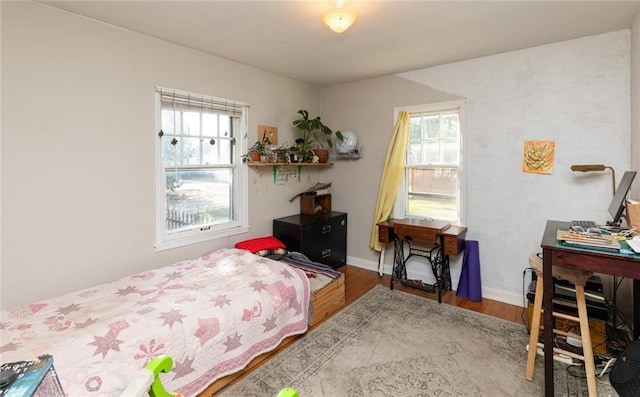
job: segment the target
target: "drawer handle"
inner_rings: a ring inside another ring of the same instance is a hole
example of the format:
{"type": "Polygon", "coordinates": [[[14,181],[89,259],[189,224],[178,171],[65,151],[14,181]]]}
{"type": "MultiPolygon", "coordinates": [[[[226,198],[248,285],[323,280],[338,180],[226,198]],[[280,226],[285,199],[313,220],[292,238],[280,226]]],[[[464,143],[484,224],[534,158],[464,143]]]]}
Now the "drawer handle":
{"type": "Polygon", "coordinates": [[[322,253],[322,258],[325,258],[330,256],[331,254],[331,249],[326,249],[328,250],[323,250],[322,253]]]}
{"type": "Polygon", "coordinates": [[[333,227],[329,224],[322,226],[322,232],[323,234],[330,233],[332,228],[333,227]]]}

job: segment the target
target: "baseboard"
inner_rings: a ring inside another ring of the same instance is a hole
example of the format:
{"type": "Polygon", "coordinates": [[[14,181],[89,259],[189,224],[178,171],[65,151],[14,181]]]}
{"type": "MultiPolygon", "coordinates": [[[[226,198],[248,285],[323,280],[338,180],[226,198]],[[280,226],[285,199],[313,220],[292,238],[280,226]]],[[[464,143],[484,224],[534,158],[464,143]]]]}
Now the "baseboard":
{"type": "MultiPolygon", "coordinates": [[[[482,294],[483,298],[489,299],[517,306],[524,308],[522,295],[501,290],[491,288],[483,285],[482,288],[482,294]]],[[[378,272],[378,262],[372,261],[350,256],[347,256],[347,264],[360,268],[373,271],[378,272]]],[[[426,282],[434,282],[435,280],[433,275],[427,267],[423,270],[414,270],[412,274],[414,278],[420,279],[426,282]]],[[[383,274],[391,275],[392,265],[384,263],[383,268],[383,274]]],[[[452,289],[457,289],[459,279],[454,279],[452,274],[452,289]]]]}
{"type": "MultiPolygon", "coordinates": [[[[378,263],[373,261],[372,261],[350,256],[347,256],[347,264],[360,268],[373,271],[378,271],[378,263]]],[[[389,272],[385,274],[390,274],[390,271],[389,272]]]]}
{"type": "Polygon", "coordinates": [[[482,286],[483,297],[493,300],[517,306],[524,308],[523,303],[523,297],[521,294],[513,293],[484,286],[482,286]]]}

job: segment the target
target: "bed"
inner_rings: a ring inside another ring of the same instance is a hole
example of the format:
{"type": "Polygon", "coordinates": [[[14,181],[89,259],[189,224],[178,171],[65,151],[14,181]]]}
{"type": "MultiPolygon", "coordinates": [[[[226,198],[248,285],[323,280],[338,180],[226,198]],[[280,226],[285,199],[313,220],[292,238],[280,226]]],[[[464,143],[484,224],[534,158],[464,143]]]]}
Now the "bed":
{"type": "Polygon", "coordinates": [[[345,278],[343,273],[327,265],[312,261],[302,253],[289,251],[285,244],[273,236],[264,236],[238,242],[234,247],[248,251],[257,255],[280,261],[303,271],[307,276],[310,282],[312,315],[310,321],[311,327],[316,325],[344,306],[345,302],[345,278]]]}
{"type": "Polygon", "coordinates": [[[127,387],[135,373],[146,365],[154,356],[167,355],[173,358],[173,370],[161,379],[167,390],[181,391],[185,396],[198,395],[215,380],[243,369],[253,359],[276,348],[284,339],[306,332],[311,319],[309,313],[311,293],[309,280],[304,270],[239,249],[220,249],[196,259],[184,261],[56,298],[2,311],[0,319],[0,361],[7,362],[26,360],[45,353],[51,354],[63,388],[68,396],[118,396],[127,387]]]}
{"type": "MultiPolygon", "coordinates": [[[[303,254],[296,252],[289,252],[280,241],[276,240],[272,235],[240,242],[236,246],[258,255],[264,256],[296,268],[304,272],[309,281],[311,297],[309,325],[313,327],[319,324],[345,305],[345,275],[341,272],[326,265],[311,261],[303,254]]],[[[203,393],[199,394],[200,397],[208,397],[217,395],[222,390],[239,379],[247,372],[258,366],[281,350],[277,349],[262,354],[251,361],[243,370],[220,378],[211,383],[203,393]]],[[[283,348],[294,342],[301,335],[295,335],[286,338],[279,347],[283,348]]],[[[157,370],[154,385],[163,390],[162,378],[157,378],[157,370]]],[[[169,371],[171,367],[165,363],[164,367],[169,371]]]]}
{"type": "Polygon", "coordinates": [[[305,255],[297,252],[288,252],[282,257],[277,259],[284,263],[301,270],[305,273],[309,280],[311,293],[311,306],[310,325],[315,326],[341,308],[345,305],[345,279],[344,274],[337,270],[333,269],[329,266],[310,261],[305,255]]]}

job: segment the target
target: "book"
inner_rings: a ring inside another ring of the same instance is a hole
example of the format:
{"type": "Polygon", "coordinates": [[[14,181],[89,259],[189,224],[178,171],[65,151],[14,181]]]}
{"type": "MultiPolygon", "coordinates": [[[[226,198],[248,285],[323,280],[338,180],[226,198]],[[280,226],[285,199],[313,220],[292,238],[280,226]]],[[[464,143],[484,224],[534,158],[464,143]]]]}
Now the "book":
{"type": "Polygon", "coordinates": [[[17,375],[13,381],[0,390],[0,396],[5,397],[28,397],[33,396],[45,377],[51,372],[57,381],[57,376],[53,370],[53,358],[49,355],[43,355],[34,360],[28,361],[22,361],[2,364],[0,370],[5,371],[12,371],[17,375]]]}
{"type": "Polygon", "coordinates": [[[320,189],[313,191],[305,193],[303,194],[308,195],[316,195],[314,196],[321,195],[325,195],[330,194],[328,188],[324,189],[320,189]]]}
{"type": "Polygon", "coordinates": [[[596,234],[580,233],[569,230],[557,230],[557,240],[562,242],[568,245],[585,248],[608,251],[617,252],[620,250],[621,246],[618,240],[613,235],[605,234],[596,234]]]}

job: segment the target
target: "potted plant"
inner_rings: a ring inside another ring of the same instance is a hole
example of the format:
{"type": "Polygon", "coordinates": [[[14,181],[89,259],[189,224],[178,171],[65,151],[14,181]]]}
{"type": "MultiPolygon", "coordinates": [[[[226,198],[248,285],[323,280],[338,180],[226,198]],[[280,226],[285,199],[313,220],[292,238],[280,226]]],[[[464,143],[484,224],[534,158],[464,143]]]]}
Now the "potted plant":
{"type": "Polygon", "coordinates": [[[247,153],[242,156],[244,162],[251,161],[261,161],[266,162],[266,159],[263,160],[263,156],[267,156],[267,150],[271,144],[271,142],[268,137],[263,137],[262,141],[257,141],[249,148],[247,153]]]}
{"type": "Polygon", "coordinates": [[[333,147],[332,136],[335,133],[337,139],[343,140],[342,134],[339,130],[334,131],[323,123],[320,116],[311,119],[307,110],[300,110],[296,113],[300,115],[299,119],[293,121],[293,125],[303,133],[302,138],[295,139],[299,149],[304,152],[311,152],[320,158],[320,162],[328,162],[328,151],[323,148],[325,142],[331,148],[333,147]]]}

